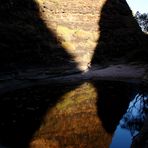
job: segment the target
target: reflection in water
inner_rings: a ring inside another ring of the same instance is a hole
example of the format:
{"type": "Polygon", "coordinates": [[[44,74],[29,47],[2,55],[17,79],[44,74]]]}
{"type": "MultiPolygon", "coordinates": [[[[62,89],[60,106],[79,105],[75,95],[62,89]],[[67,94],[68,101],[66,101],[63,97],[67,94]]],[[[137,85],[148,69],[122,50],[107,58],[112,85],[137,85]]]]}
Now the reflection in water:
{"type": "Polygon", "coordinates": [[[123,118],[120,123],[122,128],[128,129],[131,133],[132,136],[135,136],[140,130],[147,115],[148,109],[148,95],[141,94],[137,94],[134,99],[130,102],[127,112],[123,117],[123,118]]]}
{"type": "Polygon", "coordinates": [[[121,118],[126,111],[131,97],[133,93],[132,91],[132,87],[129,85],[125,83],[117,82],[113,82],[107,83],[109,82],[104,82],[100,85],[97,84],[99,83],[95,83],[95,87],[98,88],[98,92],[99,98],[97,101],[98,113],[98,115],[102,121],[102,123],[105,129],[108,133],[112,133],[115,131],[116,127],[118,124],[121,118]]]}
{"type": "Polygon", "coordinates": [[[100,81],[96,82],[87,82],[79,84],[56,84],[48,86],[36,87],[19,90],[12,93],[1,96],[0,105],[0,139],[2,144],[6,144],[11,147],[25,147],[36,148],[40,147],[51,148],[55,147],[56,148],[98,148],[108,148],[112,140],[112,137],[119,122],[123,115],[126,111],[129,105],[130,99],[133,94],[133,86],[125,83],[117,82],[111,82],[100,81]]]}
{"type": "Polygon", "coordinates": [[[98,147],[103,148],[108,148],[111,142],[113,133],[117,126],[121,117],[126,110],[129,102],[129,96],[131,93],[131,89],[129,85],[123,83],[119,83],[112,82],[114,83],[102,82],[86,82],[75,89],[69,92],[62,96],[62,101],[57,104],[53,109],[48,111],[40,128],[36,133],[33,138],[31,144],[32,148],[33,146],[37,147],[37,145],[49,145],[46,147],[51,147],[53,146],[63,148],[68,147],[77,148],[81,147],[94,148],[98,147]]]}
{"type": "Polygon", "coordinates": [[[109,133],[107,133],[103,127],[101,122],[97,115],[97,109],[96,105],[97,99],[97,93],[96,89],[91,83],[87,82],[76,88],[76,89],[69,92],[62,96],[62,101],[57,104],[53,109],[48,111],[40,128],[37,132],[31,144],[33,146],[32,147],[40,144],[43,145],[49,145],[46,147],[50,147],[53,145],[56,147],[64,148],[67,147],[77,148],[82,147],[94,148],[99,147],[106,147],[110,144],[112,135],[109,133]]]}
{"type": "Polygon", "coordinates": [[[148,95],[143,93],[142,95],[141,93],[139,94],[140,93],[136,94],[134,98],[129,104],[129,106],[126,113],[124,114],[122,120],[121,118],[120,123],[117,128],[115,132],[114,136],[112,140],[112,144],[111,144],[110,148],[121,147],[126,148],[124,147],[129,148],[132,142],[133,137],[138,134],[142,127],[145,119],[146,119],[147,114],[148,110],[148,95]],[[124,140],[123,138],[124,136],[124,140]]]}
{"type": "Polygon", "coordinates": [[[131,140],[131,135],[129,131],[124,129],[119,126],[121,125],[118,125],[116,130],[112,139],[112,144],[111,142],[110,148],[130,148],[131,142],[132,138],[131,140]]]}

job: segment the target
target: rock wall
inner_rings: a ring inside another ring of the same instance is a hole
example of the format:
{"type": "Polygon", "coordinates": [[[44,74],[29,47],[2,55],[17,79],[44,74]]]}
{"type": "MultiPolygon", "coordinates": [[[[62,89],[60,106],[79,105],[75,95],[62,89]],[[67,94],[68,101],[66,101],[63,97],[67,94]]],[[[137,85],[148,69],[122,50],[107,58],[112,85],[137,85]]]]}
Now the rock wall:
{"type": "Polygon", "coordinates": [[[139,50],[143,44],[143,36],[140,29],[132,16],[132,14],[125,0],[79,0],[75,1],[71,0],[29,0],[24,0],[22,3],[18,0],[7,0],[9,1],[4,1],[0,7],[0,16],[1,20],[0,25],[0,30],[1,34],[0,41],[1,52],[0,57],[0,67],[5,70],[25,68],[40,67],[46,66],[58,68],[62,66],[66,67],[70,67],[70,69],[76,69],[81,71],[86,69],[90,63],[99,63],[104,60],[126,56],[131,51],[139,50]]]}
{"type": "Polygon", "coordinates": [[[58,0],[44,0],[42,1],[38,1],[41,6],[41,13],[43,18],[49,28],[54,32],[58,39],[61,45],[66,51],[68,54],[72,55],[73,59],[76,63],[77,67],[81,70],[85,70],[88,67],[89,63],[99,63],[105,59],[105,58],[109,59],[121,57],[126,56],[128,52],[141,48],[142,42],[138,39],[143,37],[140,29],[137,23],[133,17],[132,13],[125,0],[115,0],[117,1],[109,0],[86,0],[88,1],[80,0],[74,1],[70,0],[66,1],[58,0]]]}
{"type": "Polygon", "coordinates": [[[77,64],[79,69],[84,69],[88,66],[86,65],[91,62],[91,59],[93,55],[95,47],[96,47],[99,36],[98,29],[98,25],[99,17],[102,5],[106,2],[105,1],[91,0],[83,1],[85,0],[79,0],[75,1],[71,0],[66,1],[60,0],[47,0],[49,1],[45,0],[41,2],[41,13],[47,25],[56,35],[61,45],[66,51],[68,54],[72,55],[73,59],[77,64]]]}

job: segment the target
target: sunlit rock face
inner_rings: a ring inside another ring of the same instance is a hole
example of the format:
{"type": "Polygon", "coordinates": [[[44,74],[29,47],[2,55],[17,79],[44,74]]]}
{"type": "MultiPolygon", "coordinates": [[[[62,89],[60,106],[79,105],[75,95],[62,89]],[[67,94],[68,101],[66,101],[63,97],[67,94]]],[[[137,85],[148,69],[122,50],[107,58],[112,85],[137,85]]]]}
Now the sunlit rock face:
{"type": "Polygon", "coordinates": [[[25,68],[43,67],[44,66],[60,68],[62,67],[69,67],[69,69],[76,69],[80,71],[86,70],[91,63],[99,63],[105,59],[107,59],[125,56],[130,51],[139,51],[141,48],[144,42],[140,31],[125,0],[115,0],[117,1],[109,0],[75,0],[77,1],[69,0],[25,0],[20,2],[19,0],[10,0],[6,1],[3,1],[0,7],[0,16],[1,20],[0,25],[0,33],[1,31],[0,44],[1,51],[0,58],[0,62],[1,70],[11,70],[25,68]]]}
{"type": "Polygon", "coordinates": [[[78,69],[82,70],[82,71],[87,69],[88,67],[88,63],[90,63],[92,59],[97,43],[99,37],[98,22],[99,22],[101,9],[104,4],[106,0],[101,1],[95,0],[90,0],[84,1],[86,0],[79,0],[75,1],[71,0],[66,1],[60,0],[45,0],[41,1],[38,1],[41,9],[40,12],[41,12],[41,16],[45,22],[48,27],[49,28],[53,31],[56,36],[58,41],[68,54],[72,56],[72,61],[69,62],[76,62],[77,66],[78,69]]]}
{"type": "Polygon", "coordinates": [[[111,0],[86,0],[88,1],[83,0],[71,1],[73,0],[66,1],[58,0],[44,0],[42,1],[38,1],[41,7],[41,15],[43,19],[46,24],[55,34],[60,44],[64,49],[72,58],[71,62],[75,62],[78,69],[84,71],[88,68],[88,64],[93,63],[97,63],[104,62],[104,60],[109,60],[114,58],[118,58],[129,55],[129,53],[141,49],[141,45],[143,44],[139,39],[143,37],[139,27],[133,17],[132,13],[125,0],[119,0],[115,1],[111,0]]]}

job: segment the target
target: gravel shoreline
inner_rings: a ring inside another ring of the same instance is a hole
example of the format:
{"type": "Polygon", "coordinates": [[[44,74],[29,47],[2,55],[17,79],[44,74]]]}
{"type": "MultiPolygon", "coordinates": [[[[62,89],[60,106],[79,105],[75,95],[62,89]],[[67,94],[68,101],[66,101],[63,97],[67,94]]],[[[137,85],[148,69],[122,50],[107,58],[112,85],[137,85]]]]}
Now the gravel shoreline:
{"type": "Polygon", "coordinates": [[[148,69],[148,65],[143,66],[129,65],[117,64],[119,65],[112,65],[108,67],[102,68],[98,67],[94,67],[87,71],[81,72],[71,71],[63,73],[51,74],[53,73],[47,73],[47,69],[41,69],[39,70],[37,69],[19,73],[16,75],[12,74],[2,75],[0,77],[0,94],[2,94],[19,89],[33,86],[37,85],[41,85],[53,83],[57,84],[64,83],[73,83],[83,81],[91,80],[95,81],[100,80],[117,81],[121,81],[131,83],[148,83],[148,75],[147,71],[148,69]]]}

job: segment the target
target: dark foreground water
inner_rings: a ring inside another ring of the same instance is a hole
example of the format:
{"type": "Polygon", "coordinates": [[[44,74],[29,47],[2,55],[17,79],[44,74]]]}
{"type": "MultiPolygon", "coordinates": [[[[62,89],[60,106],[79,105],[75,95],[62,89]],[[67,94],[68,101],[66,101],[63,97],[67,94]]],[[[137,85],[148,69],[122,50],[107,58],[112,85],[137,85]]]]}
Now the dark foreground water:
{"type": "Polygon", "coordinates": [[[67,148],[119,148],[129,148],[131,143],[132,138],[141,128],[145,118],[145,114],[148,108],[147,101],[147,89],[141,85],[129,84],[121,82],[95,81],[90,81],[88,82],[82,82],[74,84],[69,83],[63,84],[52,84],[44,86],[38,86],[15,91],[0,97],[0,143],[11,148],[67,148]]]}
{"type": "Polygon", "coordinates": [[[112,144],[111,142],[110,148],[118,148],[116,147],[125,148],[130,148],[131,142],[132,144],[132,139],[140,130],[146,117],[146,114],[148,110],[148,94],[144,92],[139,93],[141,94],[137,93],[134,97],[130,102],[126,113],[124,114],[119,123],[112,139],[112,144]]]}

